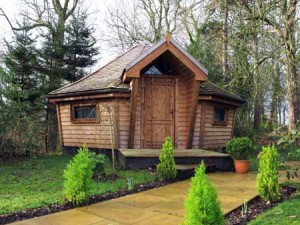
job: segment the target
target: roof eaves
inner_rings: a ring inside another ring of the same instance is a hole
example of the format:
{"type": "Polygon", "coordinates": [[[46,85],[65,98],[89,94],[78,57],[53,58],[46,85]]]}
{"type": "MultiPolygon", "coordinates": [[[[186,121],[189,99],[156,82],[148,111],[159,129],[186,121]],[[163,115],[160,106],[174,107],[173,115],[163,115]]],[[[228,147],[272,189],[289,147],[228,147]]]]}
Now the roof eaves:
{"type": "Polygon", "coordinates": [[[45,96],[48,98],[54,98],[65,97],[69,97],[83,95],[99,94],[112,93],[118,93],[122,92],[129,93],[132,91],[128,88],[124,88],[110,87],[109,88],[101,89],[97,89],[81,91],[74,92],[56,93],[52,94],[50,93],[47,95],[45,96]]]}

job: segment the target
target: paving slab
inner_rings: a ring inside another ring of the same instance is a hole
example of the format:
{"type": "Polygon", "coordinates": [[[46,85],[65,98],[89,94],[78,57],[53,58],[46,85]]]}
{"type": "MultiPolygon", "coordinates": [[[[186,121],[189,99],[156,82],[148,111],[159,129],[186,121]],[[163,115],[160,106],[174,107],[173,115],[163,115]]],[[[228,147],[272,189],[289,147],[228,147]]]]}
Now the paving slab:
{"type": "Polygon", "coordinates": [[[181,224],[183,222],[183,218],[181,217],[165,214],[160,214],[160,215],[153,217],[150,219],[140,221],[133,225],[168,225],[181,224]]]}
{"type": "Polygon", "coordinates": [[[86,207],[78,208],[78,210],[103,218],[114,221],[118,223],[125,224],[133,224],[139,221],[158,215],[159,213],[145,209],[137,208],[139,207],[134,207],[111,200],[106,202],[91,205],[86,207]]]}
{"type": "Polygon", "coordinates": [[[23,221],[22,221],[15,224],[22,225],[85,225],[89,225],[104,221],[106,219],[101,217],[92,215],[88,213],[83,212],[77,209],[73,209],[71,210],[65,211],[48,215],[40,217],[36,217],[36,218],[23,221]]]}
{"type": "MultiPolygon", "coordinates": [[[[140,193],[119,198],[104,202],[94,204],[84,207],[24,221],[14,224],[19,225],[63,225],[123,225],[177,225],[182,223],[184,214],[184,202],[190,186],[190,180],[178,182],[169,185],[140,193]]],[[[208,176],[210,181],[217,191],[222,210],[224,214],[236,208],[257,195],[256,188],[256,173],[251,172],[244,175],[240,175],[233,173],[213,173],[208,176]]]]}

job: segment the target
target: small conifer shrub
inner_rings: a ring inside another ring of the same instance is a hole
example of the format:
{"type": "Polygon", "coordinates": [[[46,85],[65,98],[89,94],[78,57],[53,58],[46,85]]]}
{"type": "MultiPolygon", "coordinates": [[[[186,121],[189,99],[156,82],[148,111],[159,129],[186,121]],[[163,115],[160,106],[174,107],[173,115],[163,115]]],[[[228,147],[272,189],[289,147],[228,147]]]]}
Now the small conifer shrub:
{"type": "Polygon", "coordinates": [[[71,201],[76,204],[83,202],[88,197],[88,193],[91,187],[93,172],[94,167],[95,168],[96,164],[93,160],[93,156],[89,151],[86,145],[83,145],[78,151],[78,152],[72,159],[69,163],[64,171],[63,178],[64,176],[64,195],[66,199],[71,201]]]}
{"type": "Polygon", "coordinates": [[[203,161],[200,166],[195,170],[195,176],[191,180],[191,186],[188,192],[187,197],[185,201],[185,208],[184,225],[223,225],[225,224],[221,209],[220,204],[217,198],[217,193],[214,187],[209,183],[207,175],[205,173],[205,166],[203,161]]]}
{"type": "Polygon", "coordinates": [[[270,201],[272,202],[278,200],[280,195],[279,188],[279,173],[278,169],[279,163],[279,157],[277,149],[273,146],[262,147],[262,151],[260,153],[258,157],[259,159],[259,166],[257,178],[256,182],[257,188],[257,190],[262,199],[266,201],[270,201]]]}
{"type": "Polygon", "coordinates": [[[160,153],[159,159],[160,161],[158,165],[157,166],[157,170],[158,176],[161,180],[168,181],[172,181],[176,179],[177,172],[174,157],[174,149],[171,138],[169,137],[167,137],[163,145],[162,149],[160,153]]]}

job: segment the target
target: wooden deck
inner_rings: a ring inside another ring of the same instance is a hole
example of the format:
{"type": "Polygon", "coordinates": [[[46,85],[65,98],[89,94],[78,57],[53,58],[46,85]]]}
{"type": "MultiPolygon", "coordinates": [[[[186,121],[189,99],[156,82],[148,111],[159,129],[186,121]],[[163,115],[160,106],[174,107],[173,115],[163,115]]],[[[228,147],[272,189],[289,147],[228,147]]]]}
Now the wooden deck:
{"type": "MultiPolygon", "coordinates": [[[[217,171],[233,171],[233,162],[229,155],[222,153],[214,151],[210,151],[201,149],[174,149],[174,156],[176,164],[180,167],[181,164],[188,165],[196,165],[204,161],[205,164],[214,164],[217,171]]],[[[119,149],[118,156],[119,161],[121,166],[126,169],[130,169],[147,168],[152,167],[159,163],[159,159],[160,149],[119,149]]]]}

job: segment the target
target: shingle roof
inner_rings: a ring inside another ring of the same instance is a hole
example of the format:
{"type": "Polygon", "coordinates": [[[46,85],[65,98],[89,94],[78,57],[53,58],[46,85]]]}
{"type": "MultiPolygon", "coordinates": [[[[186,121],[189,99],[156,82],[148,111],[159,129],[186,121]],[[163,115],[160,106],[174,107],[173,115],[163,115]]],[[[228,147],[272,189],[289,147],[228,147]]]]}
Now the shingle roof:
{"type": "Polygon", "coordinates": [[[208,81],[201,83],[200,88],[200,96],[213,96],[222,97],[228,99],[235,100],[233,101],[238,101],[242,103],[245,103],[245,100],[244,100],[238,96],[217,86],[208,81]]]}
{"type": "MultiPolygon", "coordinates": [[[[130,86],[122,81],[121,77],[125,70],[133,65],[159,46],[163,43],[163,40],[152,46],[148,43],[145,42],[135,46],[98,70],[91,74],[73,83],[67,85],[48,94],[48,98],[55,97],[59,97],[81,95],[98,92],[100,93],[105,92],[130,92],[130,86]]],[[[237,101],[241,103],[246,102],[238,96],[234,94],[224,90],[220,88],[208,81],[205,82],[201,83],[200,88],[200,96],[203,95],[216,96],[237,101]]],[[[193,62],[196,61],[193,57],[184,50],[178,43],[171,39],[172,43],[191,59],[193,62]]],[[[207,70],[199,63],[195,64],[207,73],[207,70]]]]}
{"type": "Polygon", "coordinates": [[[147,43],[142,43],[132,48],[115,59],[106,65],[99,69],[93,73],[75,82],[65,86],[50,93],[49,93],[48,97],[80,92],[81,93],[99,90],[110,89],[108,90],[117,89],[129,89],[129,85],[122,83],[121,76],[126,66],[127,65],[145,51],[152,46],[147,43]]]}

